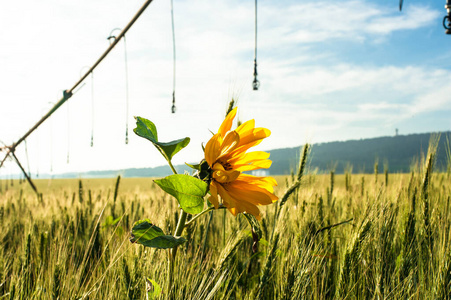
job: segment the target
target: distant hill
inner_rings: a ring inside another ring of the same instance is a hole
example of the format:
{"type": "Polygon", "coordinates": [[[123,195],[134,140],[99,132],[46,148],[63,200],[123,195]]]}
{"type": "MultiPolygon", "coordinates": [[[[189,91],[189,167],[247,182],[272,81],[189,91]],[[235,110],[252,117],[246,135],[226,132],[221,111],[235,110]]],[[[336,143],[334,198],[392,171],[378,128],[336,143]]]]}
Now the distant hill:
{"type": "MultiPolygon", "coordinates": [[[[432,132],[423,134],[417,134],[346,141],[342,142],[332,142],[317,144],[313,144],[310,156],[310,169],[318,168],[319,172],[335,170],[336,173],[343,173],[348,167],[352,167],[353,173],[370,173],[374,172],[374,165],[377,160],[379,173],[384,171],[384,166],[388,167],[389,172],[409,172],[413,162],[415,159],[420,160],[427,152],[432,132]]],[[[301,147],[279,149],[270,151],[273,164],[270,169],[271,174],[290,174],[292,169],[296,168],[298,161],[301,147]]],[[[445,132],[441,134],[437,154],[435,169],[442,169],[446,168],[447,159],[446,158],[447,141],[451,136],[451,132],[445,132]]]]}
{"type": "MultiPolygon", "coordinates": [[[[414,160],[420,160],[422,156],[426,154],[432,133],[404,135],[376,138],[323,143],[312,145],[309,161],[309,168],[312,170],[316,169],[320,172],[328,172],[333,170],[337,173],[342,173],[351,166],[353,173],[374,173],[374,162],[378,161],[380,173],[384,172],[384,166],[388,167],[389,172],[409,172],[414,160]]],[[[123,177],[161,177],[173,174],[167,165],[153,168],[134,168],[121,170],[99,171],[92,171],[81,173],[69,173],[54,175],[54,178],[102,178],[115,177],[119,174],[123,177]]],[[[270,150],[272,163],[270,170],[270,175],[279,175],[290,174],[297,166],[302,145],[298,147],[270,150]]],[[[451,132],[445,132],[441,134],[436,161],[435,169],[444,170],[447,165],[447,157],[446,150],[448,146],[447,137],[451,140],[451,132]]],[[[190,172],[190,168],[185,165],[174,166],[179,173],[190,172]]],[[[50,175],[41,175],[41,178],[48,178],[50,175]]]]}
{"type": "MultiPolygon", "coordinates": [[[[169,166],[158,166],[160,167],[148,168],[132,168],[120,170],[93,171],[81,173],[67,173],[55,175],[54,178],[106,178],[115,177],[119,175],[123,177],[163,177],[172,174],[172,172],[169,166]]],[[[175,168],[179,174],[182,174],[186,171],[190,173],[192,169],[185,165],[176,165],[175,168]]]]}
{"type": "MultiPolygon", "coordinates": [[[[342,173],[351,166],[353,173],[374,173],[374,164],[378,160],[379,172],[383,172],[386,165],[390,172],[409,172],[414,160],[420,160],[422,156],[426,154],[432,133],[404,135],[345,141],[314,144],[309,157],[309,169],[316,169],[320,172],[328,172],[333,169],[337,173],[342,173]]],[[[273,162],[269,172],[273,175],[279,175],[290,174],[292,170],[296,168],[302,146],[297,147],[270,150],[270,158],[273,162]]],[[[158,177],[170,175],[171,171],[168,166],[152,168],[130,169],[118,171],[110,171],[88,172],[80,175],[84,177],[110,177],[120,175],[126,177],[158,177]]],[[[451,132],[443,132],[440,137],[435,169],[445,169],[447,162],[446,156],[447,138],[451,140],[451,132]]],[[[190,170],[186,165],[175,166],[179,173],[190,170]]]]}

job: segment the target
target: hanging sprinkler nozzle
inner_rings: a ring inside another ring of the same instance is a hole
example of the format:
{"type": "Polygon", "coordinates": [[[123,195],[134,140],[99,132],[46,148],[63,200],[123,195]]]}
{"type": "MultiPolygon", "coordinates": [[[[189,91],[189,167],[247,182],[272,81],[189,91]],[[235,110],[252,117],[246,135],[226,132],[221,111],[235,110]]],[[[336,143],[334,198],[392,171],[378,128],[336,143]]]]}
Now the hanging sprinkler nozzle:
{"type": "Polygon", "coordinates": [[[260,83],[258,79],[257,78],[258,75],[257,70],[257,0],[255,0],[255,39],[254,58],[254,75],[253,73],[254,79],[252,83],[253,89],[253,90],[257,91],[259,89],[260,83]]]}
{"type": "Polygon", "coordinates": [[[175,99],[175,91],[173,91],[173,99],[172,103],[171,112],[174,114],[176,112],[175,99]]]}
{"type": "Polygon", "coordinates": [[[260,83],[258,79],[257,78],[258,75],[257,70],[257,62],[255,58],[254,60],[254,75],[253,73],[254,79],[252,84],[253,86],[253,90],[258,90],[260,85],[260,83]]]}
{"type": "Polygon", "coordinates": [[[446,11],[447,9],[447,14],[444,18],[443,21],[443,25],[445,29],[445,33],[447,34],[451,34],[451,0],[447,0],[445,7],[446,11]]]}

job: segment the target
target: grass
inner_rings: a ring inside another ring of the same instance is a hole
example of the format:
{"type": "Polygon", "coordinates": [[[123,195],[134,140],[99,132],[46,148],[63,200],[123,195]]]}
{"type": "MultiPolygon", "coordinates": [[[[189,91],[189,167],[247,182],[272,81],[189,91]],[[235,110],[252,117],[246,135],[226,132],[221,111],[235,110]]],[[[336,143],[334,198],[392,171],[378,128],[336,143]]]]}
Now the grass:
{"type": "MultiPolygon", "coordinates": [[[[252,250],[253,240],[249,226],[243,216],[235,217],[221,210],[206,214],[185,230],[184,234],[188,241],[178,251],[172,296],[177,299],[451,299],[451,254],[450,250],[451,214],[451,173],[433,173],[426,160],[424,169],[417,168],[410,174],[308,174],[303,177],[299,189],[292,193],[283,206],[273,205],[261,208],[265,213],[261,224],[263,235],[255,254],[252,250]]],[[[122,178],[118,183],[116,179],[35,180],[42,197],[37,197],[25,183],[0,181],[0,299],[144,299],[149,298],[166,299],[167,252],[129,243],[129,231],[134,221],[147,217],[168,234],[174,232],[178,211],[176,200],[164,193],[148,178],[122,178]],[[156,292],[160,288],[164,291],[158,296],[146,295],[147,290],[156,292]]],[[[280,197],[297,178],[290,176],[278,176],[276,194],[280,197]]]]}

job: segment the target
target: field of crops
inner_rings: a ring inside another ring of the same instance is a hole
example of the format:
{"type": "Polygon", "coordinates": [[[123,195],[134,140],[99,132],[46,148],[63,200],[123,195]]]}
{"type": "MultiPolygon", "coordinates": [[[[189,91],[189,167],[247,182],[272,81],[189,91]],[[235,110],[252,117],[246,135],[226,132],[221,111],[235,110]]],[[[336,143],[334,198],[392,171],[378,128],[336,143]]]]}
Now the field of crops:
{"type": "MultiPolygon", "coordinates": [[[[262,207],[264,216],[261,222],[262,237],[253,253],[253,239],[247,220],[241,215],[235,217],[225,210],[213,211],[202,216],[185,229],[183,236],[188,240],[179,248],[171,293],[167,290],[168,268],[167,251],[130,243],[130,230],[136,220],[148,218],[166,233],[173,233],[179,212],[176,200],[164,192],[149,178],[58,180],[35,180],[42,197],[36,196],[26,183],[0,181],[0,299],[166,299],[170,296],[176,299],[451,299],[450,212],[451,180],[450,173],[431,173],[432,167],[427,161],[410,174],[347,174],[343,175],[306,173],[302,178],[302,184],[280,208],[278,203],[262,207]]],[[[277,177],[276,195],[281,197],[295,179],[290,177],[277,177]]]]}

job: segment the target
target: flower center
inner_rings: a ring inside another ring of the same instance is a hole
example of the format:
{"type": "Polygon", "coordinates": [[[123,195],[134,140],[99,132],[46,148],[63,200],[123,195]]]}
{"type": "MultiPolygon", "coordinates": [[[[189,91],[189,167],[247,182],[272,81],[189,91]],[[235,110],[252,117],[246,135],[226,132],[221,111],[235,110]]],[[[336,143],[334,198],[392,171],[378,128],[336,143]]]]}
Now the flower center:
{"type": "Polygon", "coordinates": [[[232,170],[232,167],[230,163],[221,161],[218,161],[219,164],[222,165],[223,169],[224,167],[224,170],[228,171],[232,170]]]}

